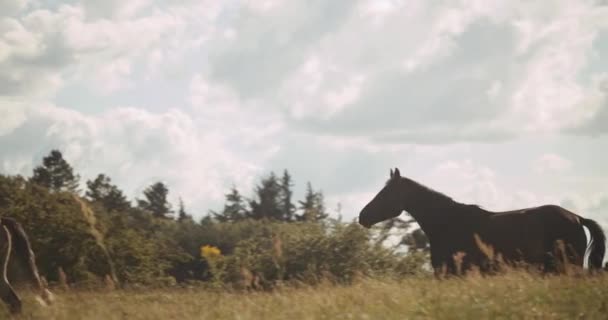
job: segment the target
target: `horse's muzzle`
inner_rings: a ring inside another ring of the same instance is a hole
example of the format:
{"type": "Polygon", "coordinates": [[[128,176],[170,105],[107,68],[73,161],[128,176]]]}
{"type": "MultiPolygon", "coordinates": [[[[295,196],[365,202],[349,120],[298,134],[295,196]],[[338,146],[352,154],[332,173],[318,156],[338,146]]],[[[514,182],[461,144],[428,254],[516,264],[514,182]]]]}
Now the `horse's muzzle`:
{"type": "Polygon", "coordinates": [[[359,217],[359,224],[364,227],[368,229],[371,228],[372,224],[368,221],[367,221],[361,217],[359,217]]]}

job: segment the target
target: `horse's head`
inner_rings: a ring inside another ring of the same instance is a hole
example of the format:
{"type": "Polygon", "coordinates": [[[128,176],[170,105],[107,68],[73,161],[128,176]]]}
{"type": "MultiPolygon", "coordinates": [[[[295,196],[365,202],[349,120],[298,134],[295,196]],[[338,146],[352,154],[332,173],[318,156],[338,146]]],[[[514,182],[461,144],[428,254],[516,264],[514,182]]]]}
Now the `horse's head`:
{"type": "Polygon", "coordinates": [[[380,191],[362,210],[359,215],[359,223],[364,227],[369,228],[376,223],[399,216],[404,209],[403,206],[402,195],[399,190],[399,187],[403,182],[398,168],[394,172],[391,168],[390,177],[385,186],[380,191]]]}

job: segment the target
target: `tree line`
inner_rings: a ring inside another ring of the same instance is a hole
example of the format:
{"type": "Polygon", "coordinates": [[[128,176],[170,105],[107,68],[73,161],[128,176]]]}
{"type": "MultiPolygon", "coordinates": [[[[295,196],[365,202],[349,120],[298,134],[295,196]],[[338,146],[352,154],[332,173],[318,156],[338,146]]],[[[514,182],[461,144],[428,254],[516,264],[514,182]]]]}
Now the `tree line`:
{"type": "MultiPolygon", "coordinates": [[[[245,198],[234,185],[225,196],[225,203],[221,212],[210,211],[210,217],[220,222],[233,222],[248,219],[270,219],[282,222],[292,222],[297,221],[320,222],[328,217],[322,191],[314,190],[310,182],[307,183],[306,193],[303,200],[298,201],[296,206],[293,201],[293,180],[291,174],[285,169],[280,178],[273,172],[262,178],[260,183],[254,188],[254,197],[250,199],[245,198]]],[[[63,157],[62,153],[58,150],[52,150],[49,155],[43,158],[42,164],[34,169],[30,181],[53,192],[70,192],[76,194],[80,194],[79,185],[80,176],[74,172],[73,168],[63,157]]],[[[143,191],[143,199],[135,199],[137,208],[151,213],[154,217],[170,219],[175,218],[179,221],[193,218],[186,211],[181,198],[177,212],[173,211],[173,205],[168,201],[169,188],[164,182],[155,182],[143,191]]],[[[85,198],[93,202],[101,204],[105,209],[119,211],[131,208],[131,203],[122,191],[112,181],[107,175],[100,173],[95,179],[86,181],[85,198]]]]}
{"type": "MultiPolygon", "coordinates": [[[[303,200],[294,201],[293,191],[294,183],[291,174],[285,169],[280,177],[272,172],[262,178],[254,188],[252,197],[247,198],[233,185],[225,196],[225,202],[221,210],[208,212],[200,221],[195,221],[180,198],[176,209],[168,200],[169,188],[162,182],[157,182],[144,189],[142,196],[130,201],[121,189],[106,175],[101,173],[87,182],[84,191],[80,189],[80,178],[59,150],[52,150],[33,171],[31,177],[0,175],[0,215],[14,217],[23,224],[31,239],[42,273],[51,281],[58,281],[63,273],[73,283],[91,283],[108,276],[120,283],[146,283],[220,280],[227,283],[237,283],[245,270],[268,283],[293,279],[317,279],[318,274],[327,274],[329,269],[336,277],[345,279],[359,272],[372,274],[389,270],[406,273],[419,268],[422,260],[412,254],[405,256],[392,249],[379,246],[383,236],[374,238],[372,234],[353,223],[345,223],[328,215],[322,191],[314,189],[309,181],[303,200]],[[221,254],[221,263],[201,254],[202,246],[216,248],[221,254]],[[336,248],[343,248],[341,254],[336,254],[336,248]]],[[[424,240],[418,244],[411,241],[422,239],[418,233],[410,233],[401,241],[425,255],[424,240]]],[[[384,225],[386,231],[394,226],[384,225]]]]}

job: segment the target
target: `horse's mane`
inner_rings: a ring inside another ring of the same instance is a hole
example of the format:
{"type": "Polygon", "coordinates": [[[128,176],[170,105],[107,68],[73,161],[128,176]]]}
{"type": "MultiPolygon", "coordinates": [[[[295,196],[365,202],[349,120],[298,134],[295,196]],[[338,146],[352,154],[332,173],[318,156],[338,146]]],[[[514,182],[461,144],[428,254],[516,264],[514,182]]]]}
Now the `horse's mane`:
{"type": "Polygon", "coordinates": [[[443,206],[459,209],[459,211],[467,211],[472,212],[476,211],[486,213],[488,212],[480,206],[476,204],[468,204],[459,202],[455,200],[451,197],[443,193],[433,189],[409,178],[405,177],[401,177],[399,178],[406,182],[410,185],[413,186],[424,195],[428,197],[427,200],[437,201],[441,202],[443,206]]]}

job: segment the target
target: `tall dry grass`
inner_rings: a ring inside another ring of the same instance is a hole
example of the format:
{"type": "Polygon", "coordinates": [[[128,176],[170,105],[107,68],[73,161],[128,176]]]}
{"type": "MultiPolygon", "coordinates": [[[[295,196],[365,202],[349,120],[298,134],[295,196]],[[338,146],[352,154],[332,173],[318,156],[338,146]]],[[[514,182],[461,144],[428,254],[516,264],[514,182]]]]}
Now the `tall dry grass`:
{"type": "MultiPolygon", "coordinates": [[[[608,276],[601,274],[590,276],[540,276],[525,272],[514,271],[502,275],[483,277],[477,275],[439,280],[427,276],[411,277],[400,280],[380,280],[362,279],[351,285],[338,285],[327,282],[314,286],[295,286],[281,287],[269,292],[240,292],[221,289],[183,288],[144,290],[87,291],[75,290],[56,293],[56,304],[47,308],[36,304],[31,295],[27,295],[23,315],[16,319],[232,319],[467,319],[608,319],[608,276]]],[[[7,318],[8,314],[0,306],[0,318],[7,318]]]]}

